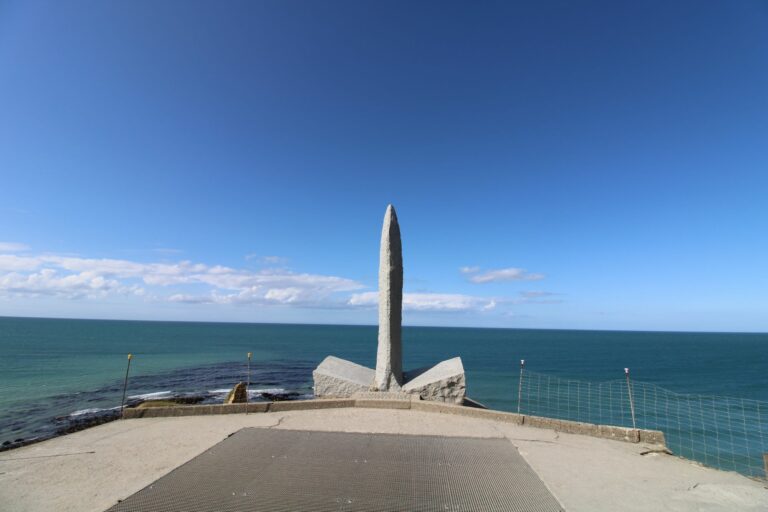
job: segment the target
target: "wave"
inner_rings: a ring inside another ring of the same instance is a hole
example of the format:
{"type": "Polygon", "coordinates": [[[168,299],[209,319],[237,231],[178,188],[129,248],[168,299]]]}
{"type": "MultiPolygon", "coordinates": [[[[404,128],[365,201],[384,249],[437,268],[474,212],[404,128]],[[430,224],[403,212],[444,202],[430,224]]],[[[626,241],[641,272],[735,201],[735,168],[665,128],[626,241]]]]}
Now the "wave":
{"type": "MultiPolygon", "coordinates": [[[[249,389],[248,392],[249,396],[260,396],[265,393],[278,395],[290,393],[287,389],[283,388],[263,388],[259,389],[249,389]]],[[[224,395],[228,394],[231,390],[231,388],[227,388],[225,389],[216,389],[206,391],[210,394],[217,395],[224,395]]]]}
{"type": "Polygon", "coordinates": [[[127,397],[131,399],[144,400],[154,400],[164,398],[168,398],[174,395],[172,391],[160,391],[158,392],[152,392],[144,394],[134,395],[127,397]]]}
{"type": "Polygon", "coordinates": [[[256,393],[260,394],[264,393],[277,394],[284,394],[289,392],[284,388],[265,388],[263,389],[252,389],[248,391],[251,393],[256,393]]]}
{"type": "Polygon", "coordinates": [[[91,408],[79,410],[71,413],[68,416],[73,418],[81,416],[87,416],[98,415],[121,409],[118,405],[117,407],[105,408],[91,408]]]}

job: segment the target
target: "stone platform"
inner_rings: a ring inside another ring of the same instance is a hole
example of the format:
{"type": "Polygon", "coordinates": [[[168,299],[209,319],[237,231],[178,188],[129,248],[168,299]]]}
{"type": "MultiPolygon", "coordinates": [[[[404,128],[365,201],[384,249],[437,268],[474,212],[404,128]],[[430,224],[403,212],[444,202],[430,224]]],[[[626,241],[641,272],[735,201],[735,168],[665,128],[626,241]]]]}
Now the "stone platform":
{"type": "MultiPolygon", "coordinates": [[[[248,404],[247,410],[257,407],[267,414],[245,414],[242,405],[216,406],[184,406],[173,412],[187,417],[157,417],[116,421],[36,444],[0,453],[0,510],[19,512],[103,512],[246,427],[277,429],[455,437],[490,438],[503,440],[518,452],[568,512],[641,512],[648,511],[703,512],[762,512],[768,509],[768,483],[751,480],[738,474],[716,470],[665,453],[662,446],[653,443],[664,438],[647,439],[641,434],[639,442],[624,442],[568,433],[568,427],[575,431],[580,426],[506,413],[416,400],[392,400],[399,404],[409,404],[407,409],[381,408],[388,400],[364,400],[323,400],[248,404]],[[210,413],[204,416],[189,415],[204,410],[210,413]],[[232,414],[210,414],[219,410],[232,414]]],[[[404,466],[402,475],[409,479],[418,477],[404,466]]]]}

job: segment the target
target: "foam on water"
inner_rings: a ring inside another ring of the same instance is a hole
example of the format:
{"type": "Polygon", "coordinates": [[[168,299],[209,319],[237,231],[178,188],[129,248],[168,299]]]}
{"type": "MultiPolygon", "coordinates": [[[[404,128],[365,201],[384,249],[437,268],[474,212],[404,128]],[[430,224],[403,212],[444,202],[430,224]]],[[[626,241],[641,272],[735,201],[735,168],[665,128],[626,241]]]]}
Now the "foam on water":
{"type": "Polygon", "coordinates": [[[165,398],[169,398],[173,395],[172,391],[160,391],[156,392],[152,392],[143,394],[133,395],[129,396],[130,399],[147,400],[155,400],[165,398]]]}
{"type": "Polygon", "coordinates": [[[90,415],[95,415],[110,410],[119,409],[120,407],[110,409],[94,408],[85,409],[72,412],[69,416],[74,418],[74,417],[90,415]]]}
{"type": "Polygon", "coordinates": [[[267,388],[263,389],[253,389],[249,390],[250,393],[259,394],[269,393],[270,394],[283,394],[289,392],[284,388],[267,388]]]}

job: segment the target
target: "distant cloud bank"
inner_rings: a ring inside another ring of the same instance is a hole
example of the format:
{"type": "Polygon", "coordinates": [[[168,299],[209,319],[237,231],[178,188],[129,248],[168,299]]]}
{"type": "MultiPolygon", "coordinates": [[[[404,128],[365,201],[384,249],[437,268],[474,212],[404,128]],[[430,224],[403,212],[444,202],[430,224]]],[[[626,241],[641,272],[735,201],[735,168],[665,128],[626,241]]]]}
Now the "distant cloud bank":
{"type": "Polygon", "coordinates": [[[119,259],[98,259],[67,256],[0,254],[0,294],[7,297],[48,295],[72,299],[85,298],[102,298],[111,294],[128,294],[142,296],[155,300],[194,303],[263,303],[320,305],[335,293],[361,290],[364,286],[354,280],[333,276],[296,273],[285,270],[252,271],[185,261],[174,263],[144,263],[119,259]],[[200,284],[208,289],[201,293],[162,293],[166,290],[191,286],[199,290],[200,284]]]}
{"type": "MultiPolygon", "coordinates": [[[[18,298],[52,297],[64,300],[106,299],[110,297],[131,297],[135,300],[181,304],[200,304],[277,306],[336,309],[374,309],[378,304],[378,292],[353,279],[338,276],[295,272],[287,268],[271,266],[285,264],[288,260],[282,257],[249,255],[245,257],[248,264],[259,263],[264,267],[259,270],[235,268],[183,260],[175,262],[144,262],[125,259],[93,258],[32,252],[25,244],[0,242],[0,298],[11,299],[18,298]]],[[[553,304],[563,301],[550,297],[557,294],[544,291],[523,291],[512,297],[485,297],[468,294],[431,292],[403,293],[403,310],[412,312],[481,313],[499,311],[503,316],[510,307],[521,304],[553,304]]],[[[462,267],[460,271],[475,283],[516,280],[533,281],[544,278],[541,274],[532,274],[516,267],[481,272],[480,267],[462,267]]],[[[175,253],[163,250],[164,255],[175,253]]]]}
{"type": "Polygon", "coordinates": [[[544,279],[545,275],[537,273],[528,273],[526,270],[512,267],[481,272],[480,267],[474,266],[466,266],[459,269],[462,274],[469,275],[469,281],[479,284],[495,282],[512,281],[522,280],[527,281],[534,281],[544,279]]]}
{"type": "MultiPolygon", "coordinates": [[[[496,307],[496,300],[492,298],[487,298],[458,294],[424,293],[403,293],[403,309],[407,311],[441,311],[450,312],[473,311],[487,311],[496,307]]],[[[371,292],[353,294],[349,301],[350,305],[355,306],[372,307],[377,306],[379,296],[378,292],[371,292]]]]}
{"type": "Polygon", "coordinates": [[[0,252],[22,252],[31,249],[25,244],[9,242],[0,242],[0,252]]]}

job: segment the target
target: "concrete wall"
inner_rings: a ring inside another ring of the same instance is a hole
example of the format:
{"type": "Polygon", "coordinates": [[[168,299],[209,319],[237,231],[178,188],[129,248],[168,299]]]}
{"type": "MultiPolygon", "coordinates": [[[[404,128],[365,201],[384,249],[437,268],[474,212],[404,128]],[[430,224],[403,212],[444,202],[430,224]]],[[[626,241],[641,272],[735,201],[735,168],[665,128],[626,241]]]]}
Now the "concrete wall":
{"type": "Polygon", "coordinates": [[[393,409],[410,409],[441,414],[457,415],[495,421],[505,422],[539,428],[551,429],[556,431],[635,443],[640,442],[665,446],[664,433],[660,431],[591,424],[550,418],[539,417],[471,407],[419,400],[417,396],[408,400],[386,399],[375,399],[367,395],[359,398],[304,400],[300,401],[260,402],[245,404],[215,405],[195,405],[138,409],[130,408],[125,409],[124,414],[125,419],[221,414],[260,413],[357,407],[393,409]]]}

